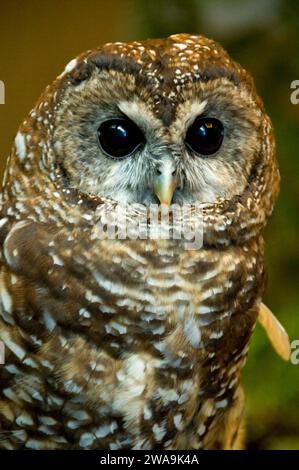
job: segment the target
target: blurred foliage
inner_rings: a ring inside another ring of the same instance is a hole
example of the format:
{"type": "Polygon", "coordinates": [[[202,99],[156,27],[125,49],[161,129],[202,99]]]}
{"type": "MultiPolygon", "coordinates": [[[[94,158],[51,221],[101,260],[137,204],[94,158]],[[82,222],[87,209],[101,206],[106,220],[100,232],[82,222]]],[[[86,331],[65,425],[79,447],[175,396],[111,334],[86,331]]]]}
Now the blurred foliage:
{"type": "MultiPolygon", "coordinates": [[[[7,155],[8,145],[22,118],[28,111],[41,91],[61,70],[66,62],[79,52],[106,41],[161,37],[179,32],[200,33],[219,41],[233,57],[253,74],[259,93],[264,99],[266,109],[274,124],[277,143],[277,155],[281,169],[282,185],[281,194],[266,232],[266,256],[269,278],[265,301],[285,326],[292,340],[299,339],[299,299],[298,295],[299,275],[299,251],[298,246],[299,224],[299,103],[296,107],[290,101],[290,85],[293,80],[299,80],[299,2],[295,0],[77,0],[50,1],[28,0],[21,2],[15,0],[1,1],[0,33],[0,79],[4,80],[7,87],[7,106],[0,106],[0,150],[2,159],[7,155]]],[[[299,408],[299,366],[285,363],[275,355],[263,331],[258,325],[254,334],[244,377],[247,400],[248,447],[266,449],[299,449],[299,420],[297,415],[299,408]]]]}

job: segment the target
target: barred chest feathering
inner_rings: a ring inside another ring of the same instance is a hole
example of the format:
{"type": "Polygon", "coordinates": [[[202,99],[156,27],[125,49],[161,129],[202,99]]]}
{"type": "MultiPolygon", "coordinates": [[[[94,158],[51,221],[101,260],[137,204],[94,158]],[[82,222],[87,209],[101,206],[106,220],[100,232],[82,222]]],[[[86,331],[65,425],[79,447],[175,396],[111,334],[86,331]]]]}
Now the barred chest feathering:
{"type": "Polygon", "coordinates": [[[221,252],[212,249],[184,250],[178,242],[168,240],[124,241],[113,240],[91,241],[88,247],[88,267],[82,248],[84,231],[77,230],[52,233],[40,224],[20,222],[10,231],[4,243],[5,260],[16,273],[10,275],[2,268],[1,282],[5,305],[15,299],[6,309],[2,328],[10,348],[5,369],[5,388],[3,392],[8,402],[1,402],[1,418],[12,431],[21,423],[24,430],[14,433],[7,446],[31,448],[112,448],[219,448],[235,446],[242,418],[243,400],[239,382],[241,369],[245,362],[248,343],[256,318],[256,303],[263,285],[263,268],[261,260],[262,242],[255,240],[243,245],[224,248],[221,252]],[[26,266],[26,273],[22,272],[22,266],[26,266]]]}

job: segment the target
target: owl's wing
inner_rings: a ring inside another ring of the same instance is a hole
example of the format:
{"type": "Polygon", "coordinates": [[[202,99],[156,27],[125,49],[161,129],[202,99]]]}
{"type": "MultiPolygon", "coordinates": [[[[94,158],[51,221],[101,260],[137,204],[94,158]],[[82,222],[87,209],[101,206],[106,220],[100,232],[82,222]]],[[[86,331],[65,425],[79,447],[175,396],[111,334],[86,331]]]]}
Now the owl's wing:
{"type": "MultiPolygon", "coordinates": [[[[108,295],[104,296],[95,278],[96,264],[105,262],[104,257],[110,255],[102,248],[101,243],[92,243],[81,226],[60,227],[56,224],[43,224],[27,219],[11,225],[7,222],[0,229],[0,242],[2,229],[2,259],[0,259],[0,303],[3,307],[0,313],[0,339],[4,342],[6,349],[6,362],[19,368],[18,374],[9,373],[0,367],[0,384],[5,389],[13,390],[15,400],[23,406],[25,393],[30,393],[33,407],[47,400],[52,400],[52,387],[64,396],[75,395],[88,389],[91,376],[98,373],[90,365],[102,361],[116,362],[102,346],[108,343],[106,325],[112,317],[112,301],[108,295]],[[72,381],[68,380],[71,372],[72,381]]],[[[0,409],[4,406],[0,396],[0,409]]]]}
{"type": "Polygon", "coordinates": [[[259,323],[263,326],[272,345],[275,350],[280,357],[285,360],[288,361],[290,357],[291,350],[290,345],[289,338],[287,333],[279,321],[265,304],[261,303],[258,316],[259,323]]]}

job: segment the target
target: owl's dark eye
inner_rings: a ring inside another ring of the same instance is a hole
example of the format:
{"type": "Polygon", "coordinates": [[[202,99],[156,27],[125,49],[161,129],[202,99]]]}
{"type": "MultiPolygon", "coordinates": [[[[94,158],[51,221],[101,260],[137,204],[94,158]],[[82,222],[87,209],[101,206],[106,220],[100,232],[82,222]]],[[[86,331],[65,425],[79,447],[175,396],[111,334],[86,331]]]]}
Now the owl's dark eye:
{"type": "Polygon", "coordinates": [[[224,134],[224,130],[223,125],[218,119],[206,117],[198,117],[189,128],[187,132],[185,141],[188,146],[194,151],[199,154],[204,155],[210,155],[216,152],[220,147],[222,143],[224,134]]]}
{"type": "Polygon", "coordinates": [[[98,139],[101,147],[105,153],[112,157],[118,158],[128,156],[144,141],[144,137],[141,131],[133,122],[128,119],[111,119],[102,123],[98,129],[98,139]]]}

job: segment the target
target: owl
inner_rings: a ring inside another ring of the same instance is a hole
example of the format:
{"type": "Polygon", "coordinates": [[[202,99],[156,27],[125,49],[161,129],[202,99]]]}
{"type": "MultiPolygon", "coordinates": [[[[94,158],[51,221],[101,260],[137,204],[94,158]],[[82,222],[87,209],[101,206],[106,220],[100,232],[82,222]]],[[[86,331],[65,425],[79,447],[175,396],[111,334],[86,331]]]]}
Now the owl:
{"type": "Polygon", "coordinates": [[[279,174],[276,161],[272,125],[256,92],[251,76],[215,42],[202,36],[179,34],[164,39],[125,43],[110,43],[82,54],[67,65],[64,71],[45,91],[19,129],[5,171],[1,199],[0,338],[5,348],[5,364],[0,367],[0,449],[237,449],[243,446],[243,416],[244,396],[240,382],[240,374],[245,362],[250,338],[260,312],[275,325],[275,319],[262,303],[265,278],[262,231],[272,210],[279,188],[279,174]],[[202,231],[202,244],[195,249],[187,249],[184,237],[148,237],[152,207],[157,208],[158,219],[168,209],[170,227],[174,228],[174,208],[190,207],[188,223],[202,231]],[[100,236],[101,229],[107,235],[111,217],[128,227],[143,225],[143,237],[118,237],[120,225],[114,236],[100,236]]]}

